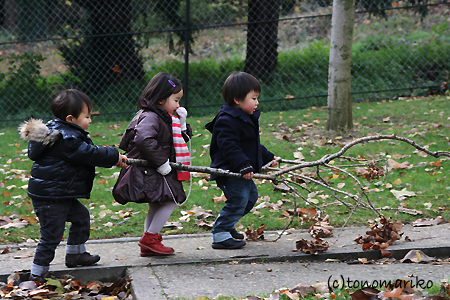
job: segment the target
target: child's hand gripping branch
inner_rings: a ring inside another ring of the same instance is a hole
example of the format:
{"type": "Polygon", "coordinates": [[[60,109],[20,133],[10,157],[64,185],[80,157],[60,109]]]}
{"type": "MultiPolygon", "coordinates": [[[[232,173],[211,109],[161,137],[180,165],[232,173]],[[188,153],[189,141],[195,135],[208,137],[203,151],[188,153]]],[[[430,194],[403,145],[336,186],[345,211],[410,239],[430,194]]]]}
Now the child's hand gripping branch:
{"type": "Polygon", "coordinates": [[[127,156],[120,154],[119,153],[119,158],[118,162],[115,165],[115,166],[120,168],[124,168],[128,167],[127,162],[126,164],[127,158],[127,156]]]}

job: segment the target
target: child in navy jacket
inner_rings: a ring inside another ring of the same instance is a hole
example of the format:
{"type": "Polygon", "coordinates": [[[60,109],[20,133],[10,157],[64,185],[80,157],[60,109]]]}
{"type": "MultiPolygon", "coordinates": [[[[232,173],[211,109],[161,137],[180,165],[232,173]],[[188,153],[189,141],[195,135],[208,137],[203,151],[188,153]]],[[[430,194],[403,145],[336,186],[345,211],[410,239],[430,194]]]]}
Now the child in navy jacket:
{"type": "Polygon", "coordinates": [[[242,174],[242,178],[235,178],[211,175],[211,180],[216,180],[217,184],[222,190],[227,200],[216,221],[212,230],[213,236],[212,249],[237,249],[245,246],[244,236],[235,230],[235,224],[253,208],[258,198],[258,192],[255,184],[252,179],[255,172],[260,172],[263,165],[276,160],[273,154],[260,144],[259,127],[259,119],[261,112],[257,108],[258,103],[257,99],[261,90],[260,85],[256,78],[246,72],[238,72],[230,75],[225,82],[222,89],[222,96],[225,104],[212,122],[207,123],[205,128],[212,133],[210,149],[211,168],[219,168],[242,174]]]}

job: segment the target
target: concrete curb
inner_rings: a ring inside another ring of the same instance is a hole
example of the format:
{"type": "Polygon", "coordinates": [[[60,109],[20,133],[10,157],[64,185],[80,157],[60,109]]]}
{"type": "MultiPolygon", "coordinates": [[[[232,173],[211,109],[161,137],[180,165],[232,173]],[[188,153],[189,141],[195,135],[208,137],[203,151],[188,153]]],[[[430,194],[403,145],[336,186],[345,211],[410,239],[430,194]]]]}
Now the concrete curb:
{"type": "MultiPolygon", "coordinates": [[[[186,260],[174,261],[170,262],[164,261],[138,265],[134,264],[109,267],[101,266],[96,266],[82,267],[71,269],[59,269],[51,271],[58,277],[62,277],[66,274],[74,276],[81,281],[91,281],[95,280],[104,282],[115,281],[117,278],[125,276],[128,268],[145,267],[168,265],[195,264],[202,263],[228,263],[234,261],[238,261],[241,263],[255,263],[295,261],[299,262],[304,261],[324,261],[328,259],[336,259],[342,262],[356,260],[359,258],[365,258],[368,260],[376,260],[381,258],[381,250],[370,250],[366,251],[358,250],[353,251],[331,252],[329,253],[325,252],[314,255],[295,252],[297,254],[281,256],[262,255],[256,256],[249,255],[233,256],[226,258],[214,259],[186,260]]],[[[407,247],[387,250],[394,254],[391,256],[397,260],[402,259],[410,250],[420,250],[429,256],[438,258],[441,257],[448,257],[450,253],[450,246],[443,246],[441,247],[419,247],[414,249],[407,247]]],[[[0,281],[5,283],[7,278],[10,274],[0,274],[0,281]]],[[[18,274],[25,280],[29,270],[24,270],[18,274]]]]}

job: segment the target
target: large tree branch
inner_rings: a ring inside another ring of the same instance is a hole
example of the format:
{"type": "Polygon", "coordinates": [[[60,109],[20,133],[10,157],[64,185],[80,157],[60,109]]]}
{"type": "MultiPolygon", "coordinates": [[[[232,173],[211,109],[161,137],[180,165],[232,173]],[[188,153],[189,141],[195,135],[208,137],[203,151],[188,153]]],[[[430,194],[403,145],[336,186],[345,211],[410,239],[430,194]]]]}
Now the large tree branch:
{"type": "MultiPolygon", "coordinates": [[[[393,135],[377,135],[375,136],[369,136],[356,139],[343,146],[341,150],[333,154],[327,154],[318,160],[309,162],[302,162],[282,159],[278,159],[278,162],[285,163],[294,164],[293,166],[281,169],[278,170],[271,174],[254,174],[254,178],[270,180],[276,183],[278,177],[289,172],[299,169],[318,166],[328,166],[329,162],[343,155],[347,150],[356,145],[372,141],[389,140],[397,140],[408,143],[417,149],[437,158],[443,156],[450,157],[450,152],[446,151],[438,151],[434,152],[429,150],[406,138],[393,135]]],[[[234,173],[227,170],[220,169],[200,166],[189,166],[178,163],[170,162],[171,167],[175,169],[193,172],[199,172],[229,177],[235,177],[239,178],[243,176],[238,173],[234,173]]],[[[146,160],[128,158],[127,165],[147,166],[149,165],[146,160]]],[[[263,167],[263,170],[271,170],[270,166],[272,162],[270,162],[263,167]]],[[[332,190],[342,193],[342,191],[332,190]]],[[[352,199],[356,196],[352,195],[352,199]]],[[[319,184],[321,183],[315,182],[315,183],[319,184]]]]}
{"type": "MultiPolygon", "coordinates": [[[[199,166],[184,165],[180,163],[169,162],[170,166],[174,169],[193,172],[207,173],[219,176],[242,178],[242,176],[240,173],[236,173],[221,169],[207,167],[199,166]]],[[[149,163],[145,160],[128,158],[126,163],[129,165],[148,167],[149,163]]],[[[271,180],[275,180],[275,177],[271,175],[259,174],[254,174],[254,178],[261,179],[271,180]]]]}
{"type": "MultiPolygon", "coordinates": [[[[388,140],[397,140],[408,143],[417,149],[437,158],[443,156],[450,157],[450,152],[446,151],[439,151],[433,152],[419,145],[413,141],[403,137],[399,137],[393,134],[394,135],[382,135],[370,136],[356,139],[348,143],[339,151],[331,155],[327,154],[320,159],[315,161],[309,162],[302,162],[298,163],[293,166],[286,168],[272,174],[276,177],[293,170],[327,164],[331,161],[337,158],[342,156],[346,151],[355,145],[371,141],[388,140]]],[[[281,160],[281,162],[291,162],[289,161],[281,160]]]]}

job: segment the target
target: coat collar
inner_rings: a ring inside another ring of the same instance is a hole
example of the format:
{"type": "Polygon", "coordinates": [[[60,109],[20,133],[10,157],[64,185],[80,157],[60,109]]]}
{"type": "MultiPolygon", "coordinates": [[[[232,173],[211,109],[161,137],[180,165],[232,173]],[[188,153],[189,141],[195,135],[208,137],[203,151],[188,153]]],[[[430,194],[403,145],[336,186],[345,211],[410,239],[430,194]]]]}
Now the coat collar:
{"type": "Polygon", "coordinates": [[[245,121],[249,122],[252,126],[255,126],[254,121],[254,120],[258,121],[260,117],[261,111],[257,108],[252,115],[249,115],[243,112],[241,109],[227,105],[223,105],[220,111],[228,114],[234,117],[238,117],[245,121]]]}
{"type": "Polygon", "coordinates": [[[165,123],[171,124],[172,120],[172,118],[166,110],[157,105],[150,105],[150,101],[146,100],[142,102],[141,108],[145,111],[151,111],[155,113],[163,119],[165,123]]]}
{"type": "Polygon", "coordinates": [[[63,120],[58,118],[54,118],[51,122],[54,122],[56,124],[62,124],[78,130],[82,132],[87,135],[90,133],[84,130],[84,129],[77,125],[63,120]]]}

